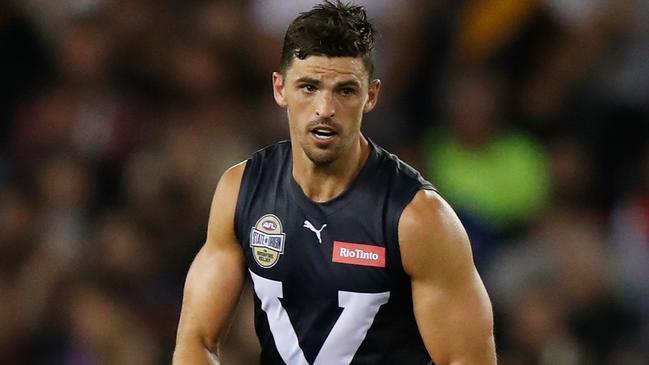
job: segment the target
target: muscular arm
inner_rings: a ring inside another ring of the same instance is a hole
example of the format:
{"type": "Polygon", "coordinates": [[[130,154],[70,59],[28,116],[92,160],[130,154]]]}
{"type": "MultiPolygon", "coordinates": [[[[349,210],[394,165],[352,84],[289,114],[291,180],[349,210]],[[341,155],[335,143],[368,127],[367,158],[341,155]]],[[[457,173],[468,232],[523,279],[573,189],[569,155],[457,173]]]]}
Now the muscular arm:
{"type": "Polygon", "coordinates": [[[413,200],[406,208],[401,217],[399,225],[400,249],[405,270],[411,277],[411,282],[414,310],[418,327],[426,347],[436,364],[470,365],[468,364],[485,365],[496,364],[495,346],[493,336],[493,321],[491,304],[483,284],[474,266],[468,238],[458,218],[448,204],[434,192],[422,190],[418,192],[413,200]]]}
{"type": "Polygon", "coordinates": [[[234,215],[239,188],[245,164],[239,164],[226,171],[217,186],[212,203],[206,242],[197,255],[190,268],[186,280],[173,360],[173,365],[197,365],[218,364],[216,353],[218,342],[238,301],[244,281],[244,270],[243,253],[234,233],[234,215]]]}

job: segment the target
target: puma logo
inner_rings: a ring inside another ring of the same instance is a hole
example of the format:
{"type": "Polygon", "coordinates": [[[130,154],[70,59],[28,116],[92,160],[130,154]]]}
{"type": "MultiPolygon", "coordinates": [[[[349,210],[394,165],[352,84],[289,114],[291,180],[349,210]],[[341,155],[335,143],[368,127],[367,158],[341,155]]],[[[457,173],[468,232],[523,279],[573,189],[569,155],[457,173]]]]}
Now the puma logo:
{"type": "Polygon", "coordinates": [[[311,222],[305,219],[303,227],[308,229],[315,233],[319,243],[322,243],[321,237],[321,233],[323,229],[328,225],[326,224],[324,224],[319,230],[315,228],[311,222]]]}

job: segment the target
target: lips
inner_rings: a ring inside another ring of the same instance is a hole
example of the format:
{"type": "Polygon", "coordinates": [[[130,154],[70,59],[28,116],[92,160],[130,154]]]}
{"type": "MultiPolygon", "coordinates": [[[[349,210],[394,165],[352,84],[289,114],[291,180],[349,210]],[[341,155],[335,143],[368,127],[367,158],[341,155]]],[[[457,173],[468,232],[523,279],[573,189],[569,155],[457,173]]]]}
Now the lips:
{"type": "Polygon", "coordinates": [[[337,133],[335,129],[329,126],[322,125],[318,125],[310,129],[310,133],[318,140],[325,141],[327,141],[331,139],[337,135],[337,133]]]}

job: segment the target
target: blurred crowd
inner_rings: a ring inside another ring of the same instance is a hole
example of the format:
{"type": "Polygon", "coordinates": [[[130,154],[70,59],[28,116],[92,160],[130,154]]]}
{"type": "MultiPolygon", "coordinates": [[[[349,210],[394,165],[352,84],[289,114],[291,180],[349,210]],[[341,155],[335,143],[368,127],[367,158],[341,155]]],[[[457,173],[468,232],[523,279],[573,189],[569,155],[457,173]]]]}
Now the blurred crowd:
{"type": "MultiPolygon", "coordinates": [[[[288,137],[285,111],[273,103],[270,74],[277,69],[284,28],[298,12],[309,9],[316,1],[244,0],[7,0],[0,2],[0,364],[168,364],[171,359],[186,269],[204,241],[211,196],[222,171],[261,147],[288,137]]],[[[367,0],[365,4],[380,33],[376,55],[377,75],[383,82],[379,106],[364,119],[364,133],[422,171],[459,213],[471,237],[476,263],[494,303],[498,352],[501,365],[649,364],[649,0],[367,0]]],[[[252,334],[250,294],[248,290],[224,348],[225,364],[255,364],[258,350],[252,334]]]]}

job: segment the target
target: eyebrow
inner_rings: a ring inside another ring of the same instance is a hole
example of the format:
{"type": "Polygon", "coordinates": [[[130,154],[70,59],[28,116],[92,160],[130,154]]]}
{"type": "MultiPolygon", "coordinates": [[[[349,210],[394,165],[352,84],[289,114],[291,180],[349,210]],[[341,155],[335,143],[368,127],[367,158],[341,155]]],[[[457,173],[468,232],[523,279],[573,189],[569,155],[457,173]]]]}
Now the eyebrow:
{"type": "MultiPolygon", "coordinates": [[[[318,86],[321,84],[320,80],[310,77],[304,76],[306,77],[301,77],[295,80],[296,85],[297,84],[301,83],[305,83],[312,84],[318,86]]],[[[358,81],[354,80],[346,80],[335,84],[335,88],[352,87],[360,87],[360,85],[358,81]]]]}
{"type": "Polygon", "coordinates": [[[319,85],[320,83],[320,81],[316,79],[309,77],[301,77],[295,80],[296,85],[298,83],[306,83],[310,84],[319,85]]]}
{"type": "Polygon", "coordinates": [[[356,88],[360,87],[360,85],[358,81],[354,80],[349,80],[341,82],[337,84],[336,83],[336,88],[352,87],[356,87],[356,88]]]}

